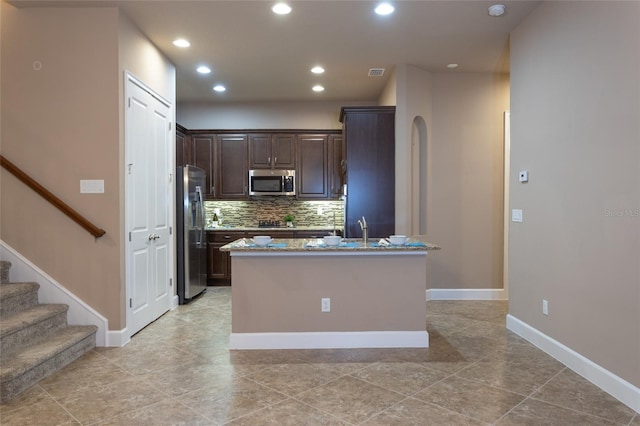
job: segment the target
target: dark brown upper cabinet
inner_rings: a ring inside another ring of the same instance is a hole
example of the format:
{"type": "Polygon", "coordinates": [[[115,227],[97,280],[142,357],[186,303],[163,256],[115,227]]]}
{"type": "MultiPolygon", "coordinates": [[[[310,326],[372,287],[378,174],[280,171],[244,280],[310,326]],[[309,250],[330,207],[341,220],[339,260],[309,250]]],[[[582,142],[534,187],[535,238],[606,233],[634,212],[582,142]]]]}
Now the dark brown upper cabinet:
{"type": "Polygon", "coordinates": [[[296,138],[295,134],[263,134],[249,134],[249,169],[295,169],[296,164],[295,145],[296,138]]]}
{"type": "Polygon", "coordinates": [[[248,199],[248,161],[247,157],[248,147],[248,139],[246,134],[217,134],[216,162],[217,168],[214,197],[218,199],[248,199]]]}
{"type": "Polygon", "coordinates": [[[328,161],[329,171],[329,184],[330,198],[339,198],[343,193],[343,185],[345,181],[346,168],[343,159],[343,138],[341,134],[330,134],[328,138],[329,162],[328,161]]]}
{"type": "Polygon", "coordinates": [[[345,208],[345,236],[349,238],[360,238],[362,233],[357,222],[362,216],[366,217],[370,238],[386,237],[395,233],[395,107],[383,106],[379,107],[343,107],[339,118],[343,125],[343,142],[346,148],[346,181],[348,189],[345,208]]]}
{"type": "Polygon", "coordinates": [[[190,164],[200,168],[204,170],[206,175],[206,181],[205,196],[208,198],[213,197],[215,193],[214,182],[215,163],[214,159],[215,139],[215,135],[211,134],[199,134],[191,136],[193,149],[192,158],[190,164]]]}
{"type": "Polygon", "coordinates": [[[317,199],[328,198],[329,194],[328,161],[328,134],[299,134],[297,138],[297,150],[298,154],[296,174],[298,199],[317,199]]]}

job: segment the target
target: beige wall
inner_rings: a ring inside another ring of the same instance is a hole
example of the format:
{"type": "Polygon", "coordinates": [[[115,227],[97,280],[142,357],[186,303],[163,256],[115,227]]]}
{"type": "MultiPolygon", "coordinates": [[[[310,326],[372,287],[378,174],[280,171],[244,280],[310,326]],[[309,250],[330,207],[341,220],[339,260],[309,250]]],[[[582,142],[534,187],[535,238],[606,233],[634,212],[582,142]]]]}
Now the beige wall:
{"type": "MultiPolygon", "coordinates": [[[[2,1],[1,153],[98,226],[106,230],[106,235],[97,240],[2,169],[0,236],[3,240],[108,319],[111,331],[125,327],[124,293],[123,190],[121,165],[123,157],[122,67],[126,67],[142,78],[146,77],[153,45],[144,41],[134,28],[121,20],[116,8],[16,8],[2,1]],[[105,179],[105,194],[79,194],[80,179],[105,179]],[[36,60],[42,65],[40,71],[33,68],[36,60]]],[[[172,71],[151,81],[159,92],[174,103],[176,83],[166,83],[172,71]]],[[[173,67],[165,59],[162,71],[173,67]]]]}
{"type": "Polygon", "coordinates": [[[311,256],[287,256],[284,252],[276,256],[231,256],[233,274],[232,295],[233,299],[232,333],[363,331],[425,331],[426,305],[424,301],[425,254],[375,255],[348,254],[311,256]],[[331,298],[331,312],[321,312],[321,298],[331,298]],[[286,280],[282,274],[286,270],[286,280]]]}
{"type": "Polygon", "coordinates": [[[524,223],[510,223],[510,314],[636,386],[640,384],[640,182],[640,2],[546,2],[539,7],[513,32],[511,40],[511,207],[523,209],[524,223]],[[527,169],[531,180],[526,184],[517,183],[517,171],[527,169]],[[541,315],[542,299],[549,301],[549,316],[541,315]]]}
{"type": "Polygon", "coordinates": [[[317,102],[273,102],[251,103],[227,103],[183,102],[179,103],[177,111],[177,122],[188,129],[330,129],[341,129],[342,125],[339,121],[340,108],[344,106],[375,105],[375,102],[334,101],[330,102],[319,101],[317,102]]]}
{"type": "Polygon", "coordinates": [[[118,113],[117,36],[118,14],[114,8],[88,9],[17,9],[2,2],[2,154],[98,226],[106,230],[106,235],[97,240],[5,171],[2,171],[2,209],[1,236],[3,240],[118,326],[120,318],[119,305],[120,279],[119,251],[120,239],[118,157],[118,113]],[[105,194],[79,194],[80,179],[105,179],[105,194]],[[39,71],[33,67],[36,60],[42,65],[39,71]]]}
{"type": "Polygon", "coordinates": [[[417,233],[419,219],[416,214],[417,192],[412,190],[412,174],[417,172],[417,162],[412,160],[412,142],[416,143],[416,137],[412,132],[414,117],[421,117],[427,126],[427,162],[426,233],[428,240],[444,248],[429,259],[427,288],[465,289],[501,289],[503,285],[502,273],[503,247],[503,112],[509,109],[509,82],[508,75],[451,73],[429,73],[411,65],[398,65],[396,69],[397,82],[396,149],[396,232],[417,233]]]}
{"type": "Polygon", "coordinates": [[[431,129],[429,142],[427,227],[429,239],[443,247],[442,252],[430,259],[429,284],[430,288],[462,288],[501,289],[503,285],[503,209],[504,125],[503,112],[509,109],[509,80],[506,74],[433,74],[431,129]]]}
{"type": "Polygon", "coordinates": [[[413,211],[414,197],[412,183],[417,166],[413,160],[414,155],[412,131],[414,119],[420,116],[427,125],[427,139],[430,139],[432,94],[433,85],[430,73],[412,65],[404,64],[398,64],[395,69],[394,76],[396,80],[396,90],[395,94],[396,108],[396,206],[396,232],[409,235],[418,233],[414,224],[417,219],[413,211]]]}

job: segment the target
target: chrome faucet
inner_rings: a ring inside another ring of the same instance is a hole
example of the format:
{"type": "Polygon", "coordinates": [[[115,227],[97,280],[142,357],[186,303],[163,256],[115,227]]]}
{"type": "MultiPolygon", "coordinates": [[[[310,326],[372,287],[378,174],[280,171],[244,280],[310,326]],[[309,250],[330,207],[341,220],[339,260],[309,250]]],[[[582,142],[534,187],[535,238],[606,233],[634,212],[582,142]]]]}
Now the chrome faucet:
{"type": "Polygon", "coordinates": [[[368,242],[368,229],[365,217],[363,216],[361,220],[358,220],[358,222],[362,231],[363,244],[364,242],[365,246],[368,242]]]}

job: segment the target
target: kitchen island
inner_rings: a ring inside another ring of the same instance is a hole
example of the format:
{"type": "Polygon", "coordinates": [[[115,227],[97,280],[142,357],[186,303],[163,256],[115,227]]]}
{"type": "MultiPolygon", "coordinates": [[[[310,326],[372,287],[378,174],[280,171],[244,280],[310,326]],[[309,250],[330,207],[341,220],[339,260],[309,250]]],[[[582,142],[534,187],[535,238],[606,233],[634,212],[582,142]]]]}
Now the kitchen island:
{"type": "Polygon", "coordinates": [[[242,238],[224,246],[220,250],[230,252],[233,271],[232,282],[232,332],[230,338],[230,349],[286,349],[428,347],[428,334],[426,330],[426,252],[440,248],[418,238],[411,238],[406,245],[393,246],[383,241],[373,241],[366,244],[356,240],[346,240],[337,247],[326,246],[317,239],[275,239],[267,247],[258,247],[249,239],[242,238]]]}

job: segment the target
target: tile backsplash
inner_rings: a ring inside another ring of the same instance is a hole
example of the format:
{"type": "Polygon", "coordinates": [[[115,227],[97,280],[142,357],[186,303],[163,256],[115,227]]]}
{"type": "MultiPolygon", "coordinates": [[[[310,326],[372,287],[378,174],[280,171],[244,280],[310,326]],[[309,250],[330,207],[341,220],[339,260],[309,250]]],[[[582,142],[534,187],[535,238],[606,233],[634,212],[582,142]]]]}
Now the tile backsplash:
{"type": "Polygon", "coordinates": [[[220,212],[219,216],[220,226],[245,227],[257,227],[260,220],[281,221],[284,226],[283,218],[287,213],[295,216],[295,226],[309,226],[330,227],[334,226],[334,217],[336,228],[342,228],[344,223],[344,201],[338,200],[308,201],[301,201],[288,197],[266,197],[259,199],[254,199],[247,201],[205,201],[206,224],[210,224],[217,208],[220,212]]]}

